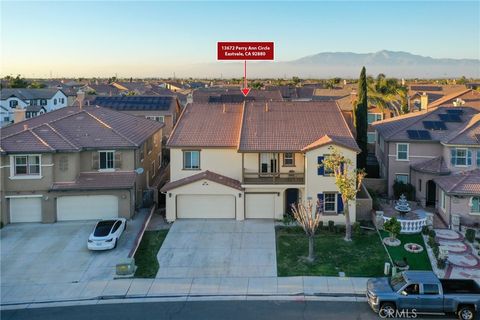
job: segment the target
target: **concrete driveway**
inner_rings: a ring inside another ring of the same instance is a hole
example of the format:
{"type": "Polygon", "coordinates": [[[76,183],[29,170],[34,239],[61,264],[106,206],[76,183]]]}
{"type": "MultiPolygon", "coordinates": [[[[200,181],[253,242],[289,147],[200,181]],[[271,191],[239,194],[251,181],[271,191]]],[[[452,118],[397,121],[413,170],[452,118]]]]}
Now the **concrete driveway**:
{"type": "Polygon", "coordinates": [[[214,277],[275,277],[277,274],[274,220],[247,220],[243,221],[206,219],[184,219],[174,222],[157,256],[160,267],[156,278],[214,277]]]}
{"type": "Polygon", "coordinates": [[[46,284],[80,282],[95,280],[111,280],[115,273],[115,265],[121,260],[127,257],[143,221],[144,215],[138,215],[132,220],[128,221],[127,230],[122,234],[116,249],[102,252],[93,252],[87,249],[87,240],[95,225],[96,221],[68,222],[60,222],[52,224],[29,223],[19,224],[9,224],[0,231],[1,251],[0,257],[1,273],[1,286],[28,284],[46,284]]]}

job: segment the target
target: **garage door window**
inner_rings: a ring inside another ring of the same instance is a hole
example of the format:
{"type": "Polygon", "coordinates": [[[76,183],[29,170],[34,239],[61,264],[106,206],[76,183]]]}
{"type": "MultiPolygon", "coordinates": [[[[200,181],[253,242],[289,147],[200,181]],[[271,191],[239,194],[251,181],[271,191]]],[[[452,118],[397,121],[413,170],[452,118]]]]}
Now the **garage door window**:
{"type": "Polygon", "coordinates": [[[40,175],[40,156],[36,155],[33,156],[31,155],[27,156],[15,156],[14,158],[15,168],[14,173],[15,171],[15,175],[40,175]]]}
{"type": "Polygon", "coordinates": [[[200,152],[198,151],[184,151],[183,153],[184,169],[187,170],[196,170],[200,169],[200,155],[199,157],[200,152]]]}
{"type": "Polygon", "coordinates": [[[99,152],[100,158],[100,170],[110,170],[114,169],[114,151],[101,151],[99,152]]]}

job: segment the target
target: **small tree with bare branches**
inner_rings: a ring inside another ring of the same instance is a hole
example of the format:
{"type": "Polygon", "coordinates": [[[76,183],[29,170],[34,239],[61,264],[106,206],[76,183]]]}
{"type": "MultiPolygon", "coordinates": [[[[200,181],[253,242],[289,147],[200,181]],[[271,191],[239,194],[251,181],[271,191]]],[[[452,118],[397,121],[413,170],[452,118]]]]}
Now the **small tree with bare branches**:
{"type": "Polygon", "coordinates": [[[355,200],[356,196],[360,189],[364,178],[366,174],[363,169],[356,169],[353,165],[352,161],[344,156],[340,151],[333,147],[330,147],[332,152],[329,156],[325,158],[323,164],[325,168],[333,172],[335,179],[335,183],[339,190],[344,204],[344,211],[346,227],[345,241],[351,241],[352,230],[349,209],[349,202],[355,200]]]}
{"type": "Polygon", "coordinates": [[[309,262],[313,262],[315,260],[314,247],[314,237],[317,229],[321,220],[320,208],[324,207],[317,202],[317,206],[314,211],[314,204],[312,200],[308,200],[306,204],[302,203],[292,204],[292,211],[294,216],[297,221],[302,227],[308,237],[309,243],[308,257],[305,259],[309,262]]]}

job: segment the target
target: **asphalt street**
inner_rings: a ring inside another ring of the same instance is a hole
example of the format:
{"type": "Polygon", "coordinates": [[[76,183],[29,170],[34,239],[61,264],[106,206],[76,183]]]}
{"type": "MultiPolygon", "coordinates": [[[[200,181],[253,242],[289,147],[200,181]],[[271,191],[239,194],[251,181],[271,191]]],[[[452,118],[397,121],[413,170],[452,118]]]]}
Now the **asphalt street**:
{"type": "MultiPolygon", "coordinates": [[[[191,301],[187,302],[161,302],[106,304],[44,308],[36,308],[2,311],[1,320],[18,320],[22,319],[45,320],[67,319],[72,320],[80,319],[97,320],[115,319],[144,320],[152,319],[195,320],[204,319],[213,320],[217,319],[238,320],[244,320],[253,319],[257,320],[266,319],[284,320],[291,319],[331,320],[336,319],[346,320],[353,319],[357,320],[380,319],[370,309],[366,302],[340,302],[318,301],[191,301]]],[[[419,317],[416,319],[455,319],[452,317],[428,316],[430,317],[419,317]]]]}

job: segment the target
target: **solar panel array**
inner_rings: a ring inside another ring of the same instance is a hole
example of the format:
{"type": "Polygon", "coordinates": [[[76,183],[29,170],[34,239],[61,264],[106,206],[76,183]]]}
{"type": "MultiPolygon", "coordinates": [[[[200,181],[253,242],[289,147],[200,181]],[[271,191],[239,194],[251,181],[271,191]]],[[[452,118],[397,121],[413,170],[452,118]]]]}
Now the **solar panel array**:
{"type": "Polygon", "coordinates": [[[171,96],[99,96],[94,100],[93,104],[118,110],[146,110],[159,111],[157,110],[165,111],[169,110],[172,102],[175,98],[171,96]]]}
{"type": "Polygon", "coordinates": [[[463,114],[463,110],[461,109],[448,109],[446,110],[447,114],[461,115],[463,114]]]}
{"type": "Polygon", "coordinates": [[[416,140],[431,140],[431,138],[430,133],[426,130],[407,130],[407,134],[409,138],[409,139],[416,140]]]}
{"type": "Polygon", "coordinates": [[[424,124],[425,129],[432,130],[447,130],[447,128],[444,122],[442,121],[423,121],[423,126],[424,124]]]}
{"type": "Polygon", "coordinates": [[[439,117],[441,121],[448,122],[462,122],[460,115],[456,114],[439,114],[439,117]]]}

